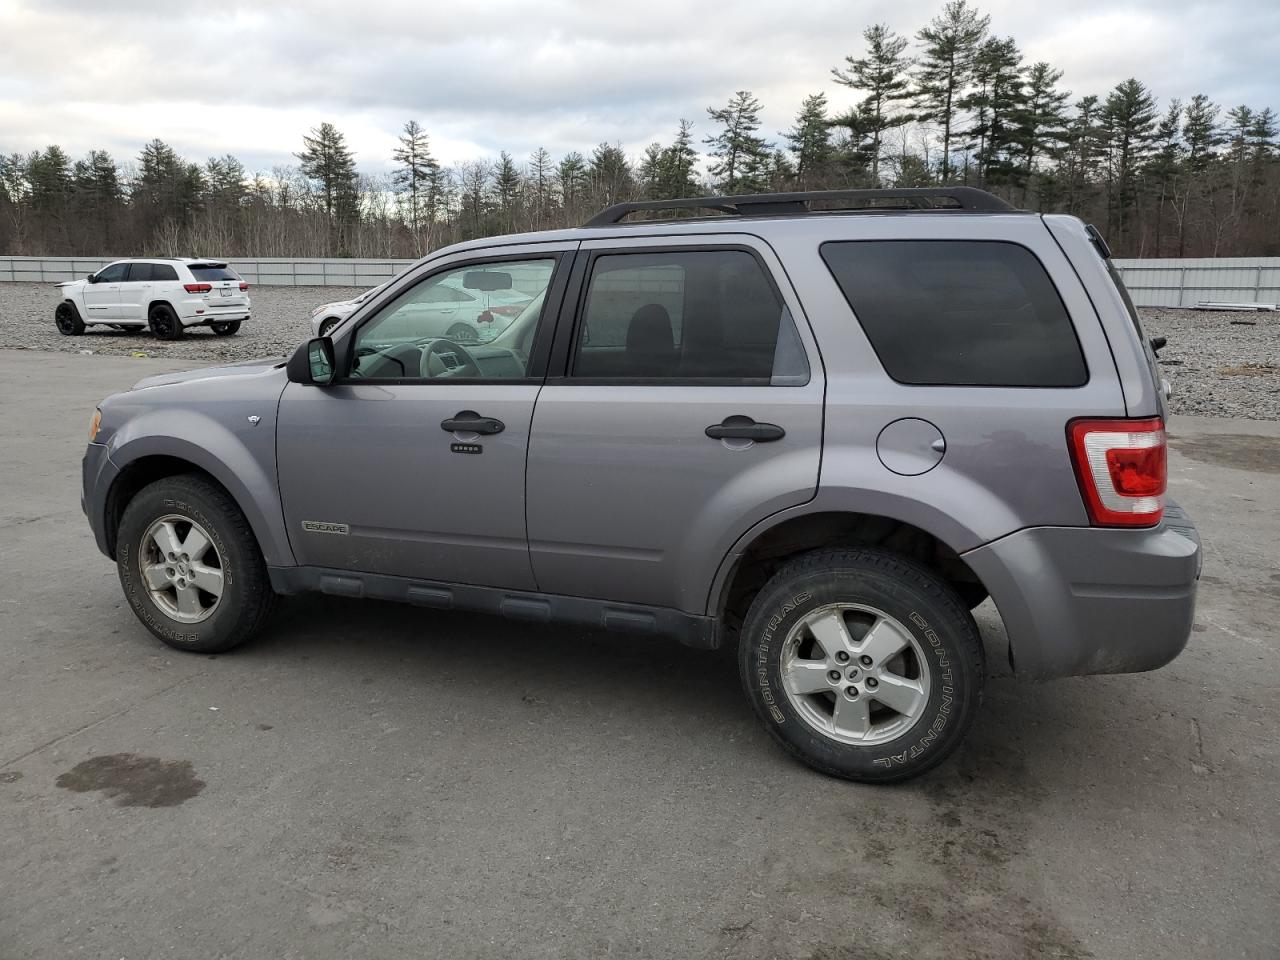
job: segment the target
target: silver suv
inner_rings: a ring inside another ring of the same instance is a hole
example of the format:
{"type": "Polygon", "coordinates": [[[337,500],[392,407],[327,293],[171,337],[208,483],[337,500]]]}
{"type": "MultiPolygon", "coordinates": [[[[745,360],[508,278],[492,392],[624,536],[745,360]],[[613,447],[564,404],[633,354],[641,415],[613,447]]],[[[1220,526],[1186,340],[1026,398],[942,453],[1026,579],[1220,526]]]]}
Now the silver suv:
{"type": "Polygon", "coordinates": [[[1006,626],[1015,674],[1028,679],[1157,669],[1181,652],[1191,628],[1201,552],[1193,526],[1166,497],[1164,402],[1152,352],[1099,234],[1074,218],[1017,212],[987,193],[958,188],[765,195],[625,204],[605,210],[579,229],[477,240],[434,252],[364,302],[334,336],[304,343],[291,359],[149,378],[100,405],[84,462],[84,505],[101,551],[116,561],[125,596],[144,625],[173,648],[207,653],[232,648],[263,628],[277,595],[309,591],[665,635],[704,649],[736,644],[745,692],[768,730],[787,751],[826,773],[867,782],[899,781],[933,767],[955,748],[975,716],[985,680],[984,647],[970,610],[990,595],[1006,626]],[[412,328],[440,285],[523,291],[530,303],[490,342],[469,345],[412,328]]]}

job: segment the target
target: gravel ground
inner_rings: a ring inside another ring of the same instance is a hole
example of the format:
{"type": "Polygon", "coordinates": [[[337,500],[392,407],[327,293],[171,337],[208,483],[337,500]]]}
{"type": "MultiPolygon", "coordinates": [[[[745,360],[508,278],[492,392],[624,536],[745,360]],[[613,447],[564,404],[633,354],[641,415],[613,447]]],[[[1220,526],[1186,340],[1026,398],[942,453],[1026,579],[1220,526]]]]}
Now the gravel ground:
{"type": "MultiPolygon", "coordinates": [[[[190,360],[196,365],[287,354],[309,334],[309,311],[319,303],[350,298],[357,289],[334,287],[255,287],[252,292],[254,317],[235,337],[219,338],[206,328],[195,328],[177,343],[156,341],[147,333],[117,332],[98,327],[77,338],[60,337],[51,320],[57,294],[49,284],[4,282],[0,286],[0,347],[123,355],[141,352],[151,357],[190,360]]],[[[1280,419],[1280,314],[1249,314],[1143,308],[1143,320],[1148,336],[1164,335],[1170,342],[1160,355],[1161,369],[1173,386],[1172,413],[1274,420],[1280,419]]]]}
{"type": "Polygon", "coordinates": [[[50,284],[17,282],[0,283],[0,348],[48,350],[79,353],[89,351],[101,355],[129,355],[139,351],[150,357],[193,361],[194,366],[288,354],[310,335],[309,312],[320,303],[344,300],[356,295],[361,289],[342,287],[318,287],[256,286],[251,289],[253,318],[233,337],[219,337],[206,327],[190,328],[179,342],[158,341],[147,332],[117,332],[101,326],[90,326],[82,337],[64,337],[57,332],[52,317],[57,300],[56,291],[50,284]]]}

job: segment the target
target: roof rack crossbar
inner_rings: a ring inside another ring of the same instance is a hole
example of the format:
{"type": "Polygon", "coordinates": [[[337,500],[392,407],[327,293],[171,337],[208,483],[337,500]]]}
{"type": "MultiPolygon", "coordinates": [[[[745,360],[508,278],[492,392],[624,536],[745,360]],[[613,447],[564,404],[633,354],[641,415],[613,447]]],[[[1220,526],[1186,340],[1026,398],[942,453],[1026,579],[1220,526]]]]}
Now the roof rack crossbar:
{"type": "Polygon", "coordinates": [[[893,207],[861,206],[814,210],[813,202],[862,201],[904,201],[913,209],[955,209],[974,212],[1012,212],[1015,208],[987,191],[964,186],[952,187],[836,190],[672,199],[668,200],[624,202],[610,206],[586,221],[585,228],[620,224],[630,215],[637,212],[679,210],[705,210],[733,216],[778,216],[836,212],[842,210],[885,210],[893,207]],[[939,206],[937,200],[950,201],[955,207],[939,206]]]}

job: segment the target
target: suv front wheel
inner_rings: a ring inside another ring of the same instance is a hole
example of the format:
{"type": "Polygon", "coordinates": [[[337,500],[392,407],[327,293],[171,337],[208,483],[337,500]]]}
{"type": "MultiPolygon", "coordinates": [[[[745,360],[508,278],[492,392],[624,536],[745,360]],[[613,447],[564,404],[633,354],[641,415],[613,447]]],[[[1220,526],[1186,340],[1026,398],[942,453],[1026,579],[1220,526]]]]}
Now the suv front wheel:
{"type": "Polygon", "coordinates": [[[246,518],[225,491],[200,475],[180,475],[159,480],[141,490],[126,507],[117,534],[117,567],[123,590],[136,615],[155,636],[175,649],[204,653],[220,653],[247,641],[261,629],[272,611],[275,598],[263,558],[246,518]]]}
{"type": "Polygon", "coordinates": [[[743,627],[740,648],[741,680],[756,711],[773,737],[790,753],[821,772],[860,782],[882,783],[909,779],[938,764],[961,742],[977,711],[985,676],[985,660],[980,636],[971,614],[952,588],[929,570],[903,557],[873,549],[834,549],[807,554],[783,566],[755,597],[743,627]]]}

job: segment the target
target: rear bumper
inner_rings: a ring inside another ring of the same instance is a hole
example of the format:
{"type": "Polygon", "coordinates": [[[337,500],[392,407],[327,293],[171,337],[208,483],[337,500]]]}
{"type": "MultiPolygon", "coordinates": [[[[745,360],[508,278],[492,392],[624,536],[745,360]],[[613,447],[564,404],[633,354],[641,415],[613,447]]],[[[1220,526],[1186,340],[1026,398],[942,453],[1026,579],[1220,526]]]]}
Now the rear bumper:
{"type": "Polygon", "coordinates": [[[1184,511],[1172,502],[1160,527],[1138,530],[1062,527],[1027,528],[969,552],[964,557],[989,590],[1007,629],[1015,672],[1020,679],[1041,680],[1062,676],[1149,671],[1171,662],[1185,647],[1192,628],[1201,557],[1198,533],[1184,511]]]}

